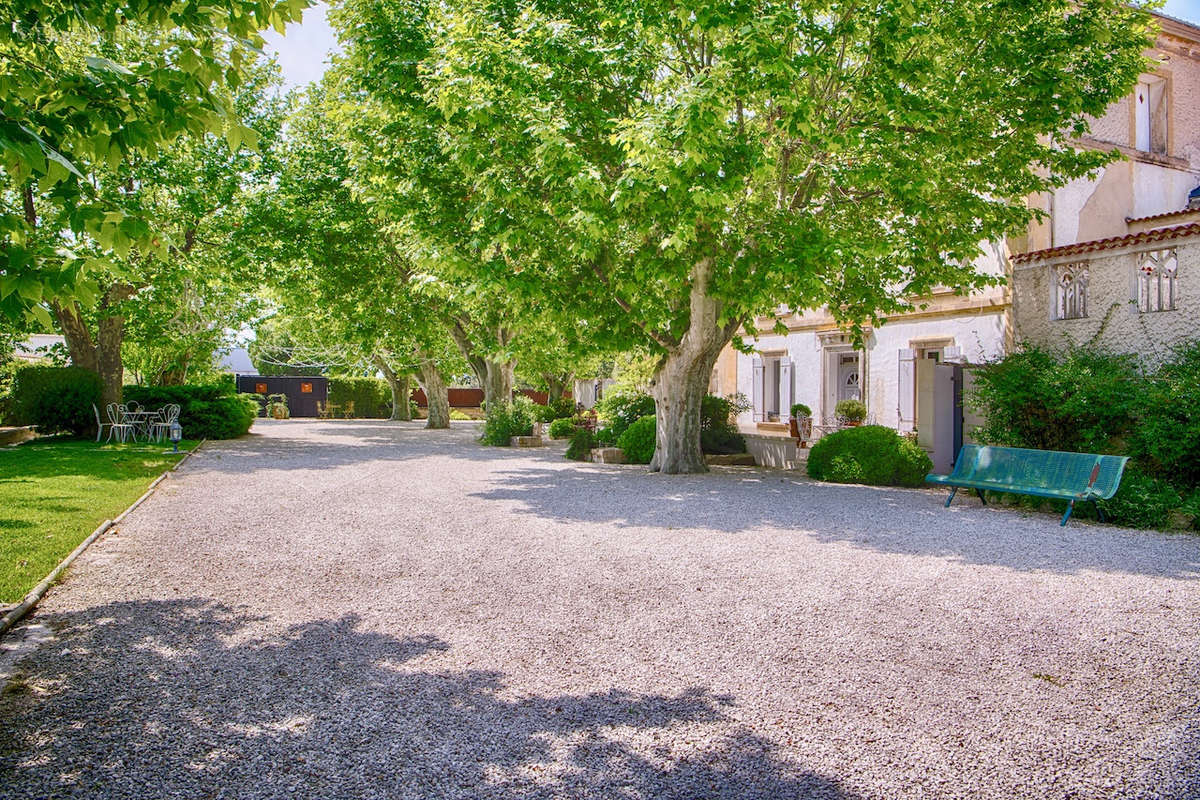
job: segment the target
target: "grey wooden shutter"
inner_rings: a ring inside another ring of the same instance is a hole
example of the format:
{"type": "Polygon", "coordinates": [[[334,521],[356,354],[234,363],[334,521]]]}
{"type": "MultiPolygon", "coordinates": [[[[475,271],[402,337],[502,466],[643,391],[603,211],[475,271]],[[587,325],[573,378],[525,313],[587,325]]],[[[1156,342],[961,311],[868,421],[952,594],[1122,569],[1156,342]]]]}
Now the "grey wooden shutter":
{"type": "Polygon", "coordinates": [[[915,422],[915,351],[910,348],[901,348],[899,352],[898,397],[898,430],[902,432],[909,432],[913,430],[915,422]]]}
{"type": "Polygon", "coordinates": [[[765,419],[764,406],[764,368],[762,360],[758,357],[753,357],[753,366],[752,401],[753,417],[756,422],[760,422],[765,419]]]}
{"type": "Polygon", "coordinates": [[[793,387],[793,361],[788,357],[781,357],[780,362],[779,395],[779,410],[781,419],[785,419],[789,416],[794,394],[793,387]]]}

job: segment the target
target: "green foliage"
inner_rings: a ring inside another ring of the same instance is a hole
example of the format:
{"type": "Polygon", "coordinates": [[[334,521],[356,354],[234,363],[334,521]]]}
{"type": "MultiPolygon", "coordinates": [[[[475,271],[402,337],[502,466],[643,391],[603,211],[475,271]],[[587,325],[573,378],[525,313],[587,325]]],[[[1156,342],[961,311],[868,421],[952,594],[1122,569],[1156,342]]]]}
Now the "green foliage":
{"type": "Polygon", "coordinates": [[[14,414],[11,391],[14,378],[18,370],[28,365],[25,361],[15,358],[0,362],[0,425],[17,425],[14,414]]]}
{"type": "Polygon", "coordinates": [[[1187,489],[1200,488],[1200,340],[1183,346],[1147,380],[1137,393],[1137,418],[1135,427],[1128,439],[1129,453],[1147,473],[1187,489]]]}
{"type": "Polygon", "coordinates": [[[729,399],[707,394],[701,402],[701,429],[700,436],[702,452],[708,454],[733,454],[746,452],[745,438],[738,432],[736,425],[730,420],[735,408],[733,402],[729,399]]]}
{"type": "Polygon", "coordinates": [[[1173,510],[1180,509],[1184,502],[1179,492],[1166,481],[1147,474],[1131,462],[1127,467],[1118,490],[1114,497],[1100,503],[1110,521],[1116,524],[1139,528],[1162,529],[1167,527],[1173,510]]]}
{"type": "Polygon", "coordinates": [[[18,424],[36,426],[41,433],[51,433],[66,431],[79,436],[95,428],[95,412],[92,405],[99,406],[102,388],[100,380],[96,373],[77,367],[28,366],[16,371],[12,379],[11,391],[13,411],[12,415],[18,424]]]}
{"type": "Polygon", "coordinates": [[[535,403],[533,407],[535,420],[542,423],[549,423],[560,417],[554,415],[554,410],[548,405],[537,404],[535,403]]]}
{"type": "Polygon", "coordinates": [[[609,392],[596,406],[598,417],[608,422],[607,433],[613,441],[619,440],[620,436],[635,422],[645,416],[655,414],[655,400],[647,394],[628,392],[609,392]]]}
{"type": "Polygon", "coordinates": [[[796,419],[804,417],[811,417],[812,415],[811,409],[807,405],[800,403],[796,403],[791,406],[790,411],[791,417],[796,419]]]}
{"type": "Polygon", "coordinates": [[[653,457],[656,447],[656,418],[652,415],[642,417],[629,426],[618,438],[618,445],[624,453],[628,462],[635,464],[649,464],[653,457]]]}
{"type": "Polygon", "coordinates": [[[574,420],[568,417],[556,419],[550,422],[549,429],[550,438],[559,439],[573,436],[577,426],[574,420]]]}
{"type": "Polygon", "coordinates": [[[1140,394],[1145,386],[1131,357],[1089,349],[1074,349],[1061,357],[1033,346],[978,369],[974,400],[986,421],[977,434],[982,441],[1000,445],[1076,452],[1115,453],[1121,451],[1120,440],[1133,428],[1140,394]]]}
{"type": "MultiPolygon", "coordinates": [[[[290,410],[287,403],[287,398],[286,394],[271,394],[266,397],[265,411],[268,417],[276,419],[286,419],[290,418],[290,410]]],[[[254,396],[257,404],[260,395],[255,394],[254,396]]]]}
{"type": "Polygon", "coordinates": [[[865,420],[867,412],[865,404],[859,400],[853,399],[846,399],[837,403],[835,407],[835,413],[837,417],[851,423],[860,423],[865,420]]]}
{"type": "Polygon", "coordinates": [[[571,437],[566,453],[566,458],[578,461],[589,461],[591,450],[598,445],[592,432],[585,428],[580,427],[575,430],[571,437]]]}
{"type": "Polygon", "coordinates": [[[549,415],[551,419],[543,421],[551,421],[566,417],[572,417],[575,413],[575,402],[569,397],[549,397],[547,405],[550,410],[549,415]]]}
{"type": "Polygon", "coordinates": [[[933,463],[922,449],[913,441],[900,435],[893,429],[881,426],[863,426],[835,432],[822,437],[811,449],[807,463],[808,476],[818,480],[841,482],[854,482],[874,485],[921,486],[933,463]]]}
{"type": "Polygon", "coordinates": [[[354,402],[355,416],[361,418],[388,418],[391,414],[392,397],[390,386],[385,379],[370,377],[331,377],[328,381],[328,401],[343,408],[349,402],[354,402]]]}
{"type": "MultiPolygon", "coordinates": [[[[449,413],[449,419],[455,421],[468,421],[472,419],[472,417],[457,409],[452,408],[449,413]]],[[[416,417],[416,412],[414,409],[413,416],[414,420],[416,417]]]]}
{"type": "Polygon", "coordinates": [[[528,398],[518,395],[509,403],[500,403],[488,410],[481,439],[482,444],[492,446],[509,446],[512,437],[531,435],[535,420],[534,405],[528,398]]]}
{"type": "Polygon", "coordinates": [[[619,437],[611,426],[605,426],[600,428],[595,432],[594,436],[597,446],[606,447],[616,446],[619,437]]]}
{"type": "Polygon", "coordinates": [[[144,408],[157,409],[169,404],[178,404],[181,408],[179,420],[184,436],[190,439],[230,439],[244,435],[260,412],[262,399],[258,394],[237,394],[226,380],[217,383],[160,387],[150,386],[124,386],[123,398],[127,402],[136,402],[144,408]]]}

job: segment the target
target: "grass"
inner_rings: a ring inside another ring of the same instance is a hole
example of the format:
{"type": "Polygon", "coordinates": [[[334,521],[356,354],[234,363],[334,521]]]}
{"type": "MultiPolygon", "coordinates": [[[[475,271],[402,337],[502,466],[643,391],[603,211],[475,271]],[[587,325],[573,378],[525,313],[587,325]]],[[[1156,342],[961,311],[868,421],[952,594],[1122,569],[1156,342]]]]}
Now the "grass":
{"type": "Polygon", "coordinates": [[[169,454],[167,445],[156,443],[97,444],[93,441],[47,438],[0,450],[0,603],[14,603],[21,599],[104,520],[117,516],[144,492],[152,480],[182,458],[195,442],[181,442],[180,454],[169,454]]]}

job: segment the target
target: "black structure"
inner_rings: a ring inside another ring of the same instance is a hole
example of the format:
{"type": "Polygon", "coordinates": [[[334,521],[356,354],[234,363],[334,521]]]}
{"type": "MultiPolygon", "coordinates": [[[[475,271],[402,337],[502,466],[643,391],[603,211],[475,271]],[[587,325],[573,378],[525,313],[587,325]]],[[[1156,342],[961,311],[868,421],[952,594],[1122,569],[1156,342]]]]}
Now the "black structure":
{"type": "MultiPolygon", "coordinates": [[[[264,395],[281,394],[286,395],[290,416],[295,417],[318,417],[318,403],[325,404],[328,398],[328,378],[321,376],[272,376],[238,375],[237,386],[239,392],[264,395]]],[[[260,415],[265,413],[265,402],[260,411],[260,415]]]]}

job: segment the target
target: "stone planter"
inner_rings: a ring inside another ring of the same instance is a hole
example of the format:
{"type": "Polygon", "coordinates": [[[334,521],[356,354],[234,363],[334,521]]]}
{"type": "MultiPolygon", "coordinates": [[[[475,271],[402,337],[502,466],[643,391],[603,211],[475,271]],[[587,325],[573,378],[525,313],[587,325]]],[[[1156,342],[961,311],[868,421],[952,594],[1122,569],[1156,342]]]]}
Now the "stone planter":
{"type": "Polygon", "coordinates": [[[597,463],[616,464],[625,464],[627,461],[624,453],[620,448],[612,447],[594,449],[591,454],[593,462],[597,463]]]}
{"type": "Polygon", "coordinates": [[[789,428],[791,437],[796,439],[799,447],[806,447],[808,442],[812,437],[812,428],[813,424],[811,415],[799,418],[793,417],[789,419],[789,428]]]}
{"type": "Polygon", "coordinates": [[[539,447],[543,446],[542,440],[540,436],[532,435],[534,436],[519,436],[510,438],[510,446],[526,448],[533,447],[539,447]]]}

